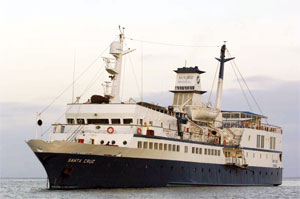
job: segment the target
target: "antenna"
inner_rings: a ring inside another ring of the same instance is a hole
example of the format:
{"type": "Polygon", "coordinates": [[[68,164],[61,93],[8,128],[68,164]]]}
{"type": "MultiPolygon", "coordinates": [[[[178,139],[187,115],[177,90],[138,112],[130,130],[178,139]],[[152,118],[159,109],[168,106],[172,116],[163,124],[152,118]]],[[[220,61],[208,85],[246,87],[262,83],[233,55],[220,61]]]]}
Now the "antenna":
{"type": "Polygon", "coordinates": [[[73,75],[72,90],[72,103],[74,103],[74,88],[75,76],[75,72],[76,58],[76,47],[74,50],[74,56],[73,71],[73,75]]]}
{"type": "Polygon", "coordinates": [[[141,42],[141,102],[143,102],[143,42],[141,42]]]}

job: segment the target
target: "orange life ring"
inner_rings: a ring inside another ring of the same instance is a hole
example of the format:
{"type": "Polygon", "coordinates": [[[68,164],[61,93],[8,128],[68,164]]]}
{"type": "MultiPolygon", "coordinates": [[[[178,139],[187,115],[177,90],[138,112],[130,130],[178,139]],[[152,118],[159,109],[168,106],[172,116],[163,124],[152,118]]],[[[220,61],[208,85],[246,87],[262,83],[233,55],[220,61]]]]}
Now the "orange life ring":
{"type": "Polygon", "coordinates": [[[109,134],[113,134],[114,132],[114,128],[113,127],[109,127],[108,126],[107,131],[109,134]]]}
{"type": "Polygon", "coordinates": [[[141,128],[138,128],[137,130],[137,134],[140,135],[142,134],[142,132],[141,128]]]}

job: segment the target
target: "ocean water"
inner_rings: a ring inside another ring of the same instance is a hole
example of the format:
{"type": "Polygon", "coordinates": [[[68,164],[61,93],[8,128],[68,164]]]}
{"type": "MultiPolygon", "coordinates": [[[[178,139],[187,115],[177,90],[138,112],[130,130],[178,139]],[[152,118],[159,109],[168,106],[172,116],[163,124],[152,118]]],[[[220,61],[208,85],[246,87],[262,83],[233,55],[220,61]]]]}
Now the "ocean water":
{"type": "Polygon", "coordinates": [[[105,189],[83,190],[48,190],[46,187],[46,179],[0,179],[0,198],[3,199],[11,198],[16,199],[24,199],[28,198],[33,199],[37,198],[54,199],[61,199],[65,198],[78,199],[108,199],[112,198],[123,199],[131,199],[135,198],[140,199],[158,199],[162,198],[167,199],[181,199],[214,198],[256,198],[254,199],[262,198],[266,199],[273,198],[300,198],[300,178],[286,178],[281,186],[273,187],[263,187],[259,186],[255,187],[232,187],[228,186],[206,187],[177,187],[155,188],[131,189],[105,189]]]}

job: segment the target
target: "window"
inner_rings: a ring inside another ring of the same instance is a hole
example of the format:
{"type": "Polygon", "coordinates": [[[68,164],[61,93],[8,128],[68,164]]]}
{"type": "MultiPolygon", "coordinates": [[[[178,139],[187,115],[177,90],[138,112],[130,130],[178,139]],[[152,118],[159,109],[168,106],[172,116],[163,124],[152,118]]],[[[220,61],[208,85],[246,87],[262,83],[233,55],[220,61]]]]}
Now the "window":
{"type": "Polygon", "coordinates": [[[143,148],[146,149],[148,148],[148,142],[144,142],[143,144],[143,148]]]}
{"type": "Polygon", "coordinates": [[[116,141],[114,140],[112,140],[112,145],[115,145],[116,143],[116,141]]]}
{"type": "Polygon", "coordinates": [[[218,156],[220,156],[220,150],[218,150],[218,156]]]}
{"type": "Polygon", "coordinates": [[[163,144],[161,143],[159,143],[159,150],[163,150],[163,144]]]}
{"type": "Polygon", "coordinates": [[[153,126],[153,121],[149,121],[149,125],[152,126],[153,126]]]}
{"type": "Polygon", "coordinates": [[[172,151],[176,151],[176,145],[173,145],[172,150],[172,151]]]}
{"type": "Polygon", "coordinates": [[[260,148],[260,135],[257,135],[257,148],[260,148]]]}
{"type": "Polygon", "coordinates": [[[65,127],[66,126],[61,126],[61,132],[59,133],[64,133],[65,127]]]}
{"type": "Polygon", "coordinates": [[[67,118],[67,123],[70,124],[75,124],[75,120],[72,118],[67,118]]]}
{"type": "Polygon", "coordinates": [[[192,147],[192,153],[195,153],[195,147],[192,147]]]}
{"type": "Polygon", "coordinates": [[[131,118],[126,118],[124,119],[123,120],[123,124],[129,124],[133,123],[133,119],[131,118]]]}
{"type": "Polygon", "coordinates": [[[207,149],[205,147],[204,154],[207,155],[207,149]]]}
{"type": "Polygon", "coordinates": [[[127,145],[127,141],[123,141],[123,145],[127,145]]]}
{"type": "Polygon", "coordinates": [[[257,135],[257,148],[264,148],[264,142],[265,138],[264,140],[265,136],[261,135],[257,135]]]}
{"type": "Polygon", "coordinates": [[[142,125],[143,125],[143,119],[139,119],[139,124],[142,125]]]}
{"type": "Polygon", "coordinates": [[[198,154],[199,153],[199,149],[197,147],[196,149],[196,154],[198,154]]]}
{"type": "Polygon", "coordinates": [[[85,124],[84,119],[80,118],[77,119],[77,124],[85,124]]]}
{"type": "MultiPolygon", "coordinates": [[[[109,119],[87,119],[88,124],[109,124],[109,119]]],[[[77,121],[78,123],[78,118],[77,121]]]]}
{"type": "Polygon", "coordinates": [[[170,144],[168,144],[168,150],[171,151],[172,151],[172,145],[170,144]]]}
{"type": "Polygon", "coordinates": [[[261,148],[264,148],[264,137],[266,136],[262,136],[261,134],[261,148]]]}
{"type": "Polygon", "coordinates": [[[199,154],[202,154],[202,148],[199,148],[199,154]]]}
{"type": "Polygon", "coordinates": [[[111,119],[111,123],[114,124],[120,124],[121,122],[121,120],[119,119],[111,119]]]}
{"type": "Polygon", "coordinates": [[[210,155],[211,150],[209,148],[208,151],[208,155],[210,155]]]}
{"type": "Polygon", "coordinates": [[[275,137],[270,137],[270,149],[275,149],[275,145],[276,139],[275,137]]]}
{"type": "Polygon", "coordinates": [[[180,152],[180,145],[177,145],[177,152],[180,152]]]}
{"type": "Polygon", "coordinates": [[[153,142],[149,142],[149,149],[153,149],[153,142]]]}
{"type": "Polygon", "coordinates": [[[161,121],[161,128],[163,128],[163,123],[161,121]]]}
{"type": "Polygon", "coordinates": [[[142,148],[142,141],[138,141],[137,147],[140,148],[142,148]]]}
{"type": "Polygon", "coordinates": [[[184,148],[184,152],[187,153],[188,153],[188,146],[185,146],[184,148]]]}
{"type": "Polygon", "coordinates": [[[167,150],[167,146],[169,145],[165,144],[164,145],[164,150],[166,151],[167,150]]]}
{"type": "Polygon", "coordinates": [[[154,149],[157,150],[158,148],[158,143],[154,143],[154,149]]]}

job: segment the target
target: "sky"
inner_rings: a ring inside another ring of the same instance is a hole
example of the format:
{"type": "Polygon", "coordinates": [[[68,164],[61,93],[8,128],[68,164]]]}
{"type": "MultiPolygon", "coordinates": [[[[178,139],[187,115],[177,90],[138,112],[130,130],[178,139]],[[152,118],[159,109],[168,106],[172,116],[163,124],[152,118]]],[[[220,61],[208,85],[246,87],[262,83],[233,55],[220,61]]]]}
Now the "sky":
{"type": "MultiPolygon", "coordinates": [[[[43,109],[66,88],[71,87],[41,116],[45,124],[38,132],[42,133],[47,130],[48,125],[64,114],[65,104],[72,101],[72,89],[73,69],[75,64],[75,78],[86,71],[74,85],[75,97],[81,96],[81,102],[85,101],[93,94],[102,94],[103,90],[102,83],[108,79],[101,57],[108,56],[108,50],[104,51],[119,34],[118,25],[125,26],[125,37],[137,40],[125,39],[126,47],[137,50],[124,58],[121,97],[125,101],[132,97],[140,101],[143,80],[143,95],[145,100],[166,106],[172,103],[172,95],[167,91],[173,89],[176,77],[173,70],[184,65],[197,66],[207,72],[201,75],[202,89],[210,92],[218,62],[214,58],[219,56],[219,47],[225,40],[232,56],[236,57],[235,61],[264,112],[269,118],[269,122],[284,127],[284,176],[300,176],[300,156],[299,152],[300,110],[299,98],[300,92],[300,69],[298,58],[300,51],[299,1],[279,0],[251,1],[200,1],[168,1],[164,0],[140,1],[98,1],[94,0],[78,1],[29,1],[1,0],[0,5],[0,146],[0,177],[45,177],[45,172],[23,140],[33,139],[35,126],[35,114],[43,109]],[[183,47],[148,43],[152,42],[203,47],[183,47]]],[[[231,65],[227,63],[225,70],[223,108],[229,110],[248,110],[231,65]]],[[[258,112],[252,100],[253,111],[258,112]]],[[[48,139],[46,134],[43,138],[48,139]]]]}

